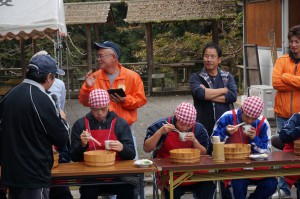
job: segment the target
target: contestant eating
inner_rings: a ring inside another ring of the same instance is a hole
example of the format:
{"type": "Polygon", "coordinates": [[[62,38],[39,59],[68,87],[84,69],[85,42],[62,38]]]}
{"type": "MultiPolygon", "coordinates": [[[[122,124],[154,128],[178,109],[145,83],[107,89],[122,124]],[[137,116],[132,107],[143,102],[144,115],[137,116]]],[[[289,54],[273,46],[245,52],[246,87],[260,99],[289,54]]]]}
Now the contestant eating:
{"type": "MultiPolygon", "coordinates": [[[[146,133],[146,137],[144,141],[144,150],[147,152],[155,151],[154,152],[157,158],[169,158],[170,156],[169,151],[173,149],[186,148],[195,148],[200,150],[202,154],[206,155],[208,144],[208,135],[206,130],[202,124],[196,122],[196,118],[197,112],[193,105],[189,103],[184,102],[177,106],[175,111],[175,115],[165,118],[159,120],[154,123],[148,128],[146,133]],[[178,137],[180,132],[189,132],[182,138],[178,137]]],[[[214,183],[211,181],[207,182],[188,183],[182,183],[181,185],[174,189],[174,199],[180,199],[181,196],[184,195],[187,190],[192,191],[195,198],[206,198],[208,199],[213,198],[215,187],[214,183]]],[[[164,189],[165,194],[166,198],[170,198],[168,189],[164,189]]],[[[159,180],[160,182],[160,176],[158,176],[159,180]]]]}
{"type": "MultiPolygon", "coordinates": [[[[71,140],[71,159],[76,162],[84,160],[84,152],[92,150],[105,150],[105,140],[112,140],[109,144],[109,149],[117,152],[116,159],[119,160],[132,160],[135,156],[135,151],[131,131],[129,125],[123,118],[119,117],[113,111],[109,111],[109,104],[110,102],[109,95],[106,90],[100,89],[94,89],[89,96],[89,102],[90,112],[75,122],[72,129],[71,140]],[[101,144],[98,144],[93,140],[95,139],[101,144]]],[[[134,198],[134,192],[135,186],[131,184],[112,184],[106,183],[109,185],[81,186],[80,189],[81,199],[97,199],[100,194],[108,194],[117,195],[117,199],[123,199],[134,198]]],[[[125,177],[121,178],[126,181],[125,177]]]]}
{"type": "MultiPolygon", "coordinates": [[[[261,98],[257,96],[251,96],[246,98],[241,108],[225,112],[219,119],[216,123],[212,137],[213,136],[220,136],[220,140],[225,142],[225,144],[232,143],[238,143],[251,144],[251,154],[266,153],[270,153],[271,149],[270,139],[271,133],[270,126],[266,118],[260,114],[263,112],[263,102],[261,98]],[[242,128],[244,127],[238,124],[243,123],[250,126],[246,128],[242,128]]],[[[238,199],[242,199],[246,198],[247,192],[247,188],[249,184],[253,184],[257,185],[257,186],[254,192],[250,194],[249,199],[265,199],[270,197],[276,190],[277,185],[277,181],[275,177],[270,177],[268,178],[231,180],[231,185],[233,190],[234,198],[238,199]]],[[[269,169],[267,168],[253,168],[256,169],[269,169]]]]}

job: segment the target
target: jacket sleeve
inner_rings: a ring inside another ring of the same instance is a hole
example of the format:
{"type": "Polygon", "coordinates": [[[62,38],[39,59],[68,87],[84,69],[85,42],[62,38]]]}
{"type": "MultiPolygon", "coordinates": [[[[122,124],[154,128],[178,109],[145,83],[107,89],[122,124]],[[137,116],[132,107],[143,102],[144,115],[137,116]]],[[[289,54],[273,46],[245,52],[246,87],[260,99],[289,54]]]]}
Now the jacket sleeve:
{"type": "Polygon", "coordinates": [[[119,117],[118,116],[115,127],[115,132],[117,136],[119,143],[120,141],[123,145],[123,150],[119,152],[121,159],[126,160],[131,160],[135,158],[136,154],[134,146],[132,134],[129,126],[125,120],[119,117]]]}
{"type": "Polygon", "coordinates": [[[293,87],[292,89],[295,90],[299,91],[300,85],[300,76],[293,75],[288,73],[283,73],[282,75],[282,79],[284,83],[293,87]]]}
{"type": "Polygon", "coordinates": [[[94,86],[90,87],[87,86],[85,82],[84,82],[80,90],[79,97],[79,99],[78,97],[80,103],[85,106],[87,107],[89,106],[88,101],[90,92],[94,89],[94,86]]]}
{"type": "Polygon", "coordinates": [[[205,100],[205,90],[199,86],[202,84],[202,83],[198,74],[199,73],[193,73],[190,79],[190,85],[191,91],[194,97],[198,99],[199,100],[205,100]]]}
{"type": "Polygon", "coordinates": [[[63,147],[66,143],[68,139],[68,127],[69,126],[65,125],[65,121],[59,116],[57,114],[56,108],[54,104],[51,100],[51,97],[44,93],[40,93],[40,91],[37,92],[37,89],[34,89],[33,94],[38,98],[33,100],[36,107],[37,113],[40,118],[42,125],[50,139],[50,143],[58,147],[63,147]]]}
{"type": "Polygon", "coordinates": [[[60,103],[60,108],[64,111],[65,111],[65,107],[66,97],[66,91],[65,84],[62,84],[61,98],[60,101],[61,105],[60,103]]]}
{"type": "Polygon", "coordinates": [[[57,150],[59,154],[59,163],[66,163],[70,162],[70,153],[69,148],[70,150],[70,144],[69,140],[68,140],[66,145],[62,147],[58,148],[57,149],[57,150]]]}
{"type": "MultiPolygon", "coordinates": [[[[255,151],[253,152],[258,153],[270,153],[271,151],[271,145],[270,141],[271,131],[270,126],[267,120],[266,119],[263,125],[262,125],[260,129],[260,133],[259,136],[255,136],[254,139],[249,141],[249,144],[251,144],[251,146],[255,151]]],[[[259,120],[258,124],[260,122],[259,120]]]]}
{"type": "MultiPolygon", "coordinates": [[[[144,142],[156,133],[162,126],[162,125],[167,123],[168,119],[169,118],[163,118],[157,121],[147,128],[146,132],[146,136],[145,137],[144,142]]],[[[164,141],[166,138],[168,134],[164,134],[164,136],[163,134],[156,145],[156,150],[162,146],[164,141]]]]}
{"type": "Polygon", "coordinates": [[[76,162],[81,161],[85,160],[84,159],[83,153],[87,150],[88,146],[88,143],[86,147],[82,147],[81,142],[80,136],[82,132],[82,131],[86,129],[83,129],[83,125],[79,125],[85,121],[83,121],[84,119],[82,118],[78,120],[74,123],[74,124],[72,128],[71,137],[71,148],[70,152],[72,161],[76,162]]]}
{"type": "Polygon", "coordinates": [[[298,79],[296,83],[294,78],[293,83],[292,83],[286,78],[292,78],[290,77],[294,75],[286,75],[288,74],[283,72],[283,71],[285,67],[287,67],[283,62],[281,58],[279,58],[278,60],[277,58],[275,65],[273,69],[272,76],[272,84],[275,90],[287,92],[299,90],[299,88],[300,86],[297,88],[292,85],[298,84],[299,85],[300,85],[300,84],[298,79]],[[286,82],[290,82],[289,84],[286,82]]]}
{"type": "Polygon", "coordinates": [[[292,142],[296,140],[300,137],[300,113],[296,113],[298,114],[293,114],[291,118],[287,121],[285,125],[279,133],[280,140],[284,143],[288,143],[292,142]]]}
{"type": "Polygon", "coordinates": [[[230,73],[228,76],[228,81],[229,81],[227,85],[228,90],[229,90],[225,95],[225,102],[228,103],[232,103],[236,102],[237,98],[237,87],[234,79],[232,75],[230,73]]]}
{"type": "Polygon", "coordinates": [[[136,109],[141,107],[147,103],[146,96],[145,97],[144,86],[141,77],[137,74],[135,74],[133,78],[133,85],[129,85],[133,88],[131,88],[131,93],[126,93],[126,98],[125,102],[120,105],[126,109],[136,109]]]}
{"type": "Polygon", "coordinates": [[[198,123],[197,122],[195,129],[195,136],[198,141],[201,145],[207,149],[209,144],[209,139],[208,134],[206,130],[202,124],[198,123]]]}
{"type": "Polygon", "coordinates": [[[226,126],[230,124],[233,125],[232,114],[226,114],[224,113],[219,119],[216,123],[214,127],[213,134],[210,136],[218,136],[220,137],[220,141],[223,142],[223,141],[226,142],[226,139],[230,136],[227,132],[226,130],[226,126]]]}

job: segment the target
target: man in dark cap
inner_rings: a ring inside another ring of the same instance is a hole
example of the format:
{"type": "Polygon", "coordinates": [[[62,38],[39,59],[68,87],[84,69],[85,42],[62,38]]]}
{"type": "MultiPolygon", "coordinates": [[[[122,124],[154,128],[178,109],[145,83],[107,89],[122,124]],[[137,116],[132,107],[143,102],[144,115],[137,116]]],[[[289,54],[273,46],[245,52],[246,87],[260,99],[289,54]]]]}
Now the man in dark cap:
{"type": "Polygon", "coordinates": [[[85,81],[80,91],[79,98],[80,103],[88,107],[89,94],[93,90],[98,88],[106,90],[111,89],[115,89],[122,88],[127,96],[123,97],[117,94],[110,94],[110,98],[111,102],[109,106],[109,110],[115,112],[119,116],[125,119],[130,126],[134,141],[136,152],[136,160],[138,157],[136,139],[134,133],[133,124],[137,119],[137,109],[145,105],[147,101],[145,96],[143,83],[139,74],[122,66],[119,62],[120,58],[120,51],[116,44],[110,41],[107,41],[103,43],[94,43],[94,47],[96,51],[96,58],[98,62],[99,66],[99,70],[93,73],[91,71],[87,73],[85,77],[85,81]]]}
{"type": "Polygon", "coordinates": [[[36,54],[30,61],[26,75],[26,79],[20,84],[12,89],[4,96],[0,102],[0,118],[1,172],[1,177],[3,184],[7,185],[9,189],[9,198],[14,199],[23,199],[27,198],[36,199],[49,199],[49,188],[51,176],[51,170],[53,163],[53,151],[52,146],[63,147],[66,143],[68,139],[68,128],[65,119],[65,115],[60,113],[55,107],[55,103],[47,91],[53,83],[55,78],[55,74],[61,74],[65,72],[58,68],[56,60],[47,54],[36,54]]]}

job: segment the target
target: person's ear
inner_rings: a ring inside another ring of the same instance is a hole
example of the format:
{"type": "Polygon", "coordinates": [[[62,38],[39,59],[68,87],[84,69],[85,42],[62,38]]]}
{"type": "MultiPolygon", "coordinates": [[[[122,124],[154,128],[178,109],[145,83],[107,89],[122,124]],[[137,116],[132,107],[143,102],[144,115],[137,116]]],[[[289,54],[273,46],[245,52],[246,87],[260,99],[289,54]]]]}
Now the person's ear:
{"type": "Polygon", "coordinates": [[[47,81],[49,81],[49,82],[53,80],[55,77],[53,74],[49,73],[47,76],[47,81]]]}

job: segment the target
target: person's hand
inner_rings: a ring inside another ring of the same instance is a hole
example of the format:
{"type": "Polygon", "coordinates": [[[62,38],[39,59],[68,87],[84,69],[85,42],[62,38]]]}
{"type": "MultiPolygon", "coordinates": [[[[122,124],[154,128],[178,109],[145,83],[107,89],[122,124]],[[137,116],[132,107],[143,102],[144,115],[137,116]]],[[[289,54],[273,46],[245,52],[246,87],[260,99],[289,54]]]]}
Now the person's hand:
{"type": "Polygon", "coordinates": [[[111,150],[119,152],[123,150],[123,144],[117,140],[114,140],[109,143],[110,149],[111,150]]]}
{"type": "Polygon", "coordinates": [[[200,86],[202,89],[206,89],[206,87],[202,84],[200,84],[200,86]]]}
{"type": "Polygon", "coordinates": [[[87,74],[86,72],[85,78],[85,82],[87,86],[92,87],[95,83],[96,79],[94,75],[91,74],[93,73],[92,70],[90,70],[87,74]]]}
{"type": "Polygon", "coordinates": [[[196,140],[196,139],[193,132],[189,132],[184,138],[186,141],[190,141],[195,142],[196,140]]]}
{"type": "Polygon", "coordinates": [[[159,130],[161,134],[165,134],[169,132],[174,130],[175,128],[176,127],[172,124],[169,123],[165,124],[159,129],[159,130]]]}
{"type": "Polygon", "coordinates": [[[248,136],[252,141],[256,135],[256,131],[254,127],[250,126],[252,127],[246,132],[247,137],[248,136]]]}
{"type": "Polygon", "coordinates": [[[81,141],[82,143],[82,147],[86,147],[87,144],[89,140],[91,135],[88,131],[89,130],[86,130],[82,132],[80,136],[81,141]]]}
{"type": "Polygon", "coordinates": [[[224,89],[223,87],[224,93],[225,94],[229,92],[227,91],[229,91],[227,87],[225,87],[224,89]]]}
{"type": "Polygon", "coordinates": [[[110,100],[113,102],[120,103],[124,103],[126,99],[126,97],[121,97],[116,93],[112,94],[110,94],[110,100]]]}
{"type": "Polygon", "coordinates": [[[60,109],[60,115],[62,119],[67,120],[67,116],[65,112],[60,109]]]}
{"type": "Polygon", "coordinates": [[[231,135],[232,135],[236,132],[237,132],[239,127],[234,125],[227,125],[226,128],[227,133],[231,135]]]}

